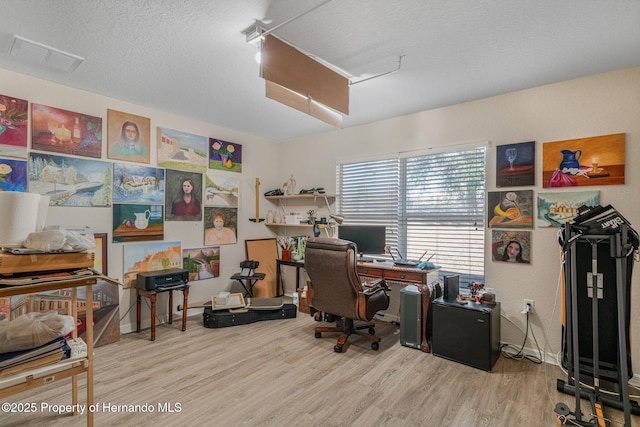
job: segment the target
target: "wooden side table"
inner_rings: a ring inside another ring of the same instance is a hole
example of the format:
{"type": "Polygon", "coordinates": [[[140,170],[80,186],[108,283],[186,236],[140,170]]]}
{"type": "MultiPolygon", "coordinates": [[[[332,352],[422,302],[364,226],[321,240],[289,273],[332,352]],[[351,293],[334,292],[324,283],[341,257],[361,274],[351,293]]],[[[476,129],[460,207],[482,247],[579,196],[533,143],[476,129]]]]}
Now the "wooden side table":
{"type": "MultiPolygon", "coordinates": [[[[183,292],[183,307],[188,307],[188,301],[189,285],[185,284],[180,286],[174,287],[168,289],[160,290],[148,291],[136,288],[136,300],[137,308],[136,312],[137,316],[136,329],[138,333],[141,331],[141,297],[145,297],[149,299],[151,304],[151,341],[155,341],[156,335],[156,307],[157,295],[160,293],[169,292],[169,314],[168,323],[172,325],[173,293],[174,290],[179,290],[183,292]]],[[[187,310],[184,308],[182,315],[182,331],[186,331],[186,324],[187,310]]]]}

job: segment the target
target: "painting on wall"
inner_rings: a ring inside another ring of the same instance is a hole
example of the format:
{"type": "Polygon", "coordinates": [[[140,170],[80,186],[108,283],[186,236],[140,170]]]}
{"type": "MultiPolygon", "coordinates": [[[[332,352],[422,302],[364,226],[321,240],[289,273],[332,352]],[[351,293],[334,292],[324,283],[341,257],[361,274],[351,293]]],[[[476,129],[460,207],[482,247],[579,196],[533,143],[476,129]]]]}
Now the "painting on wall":
{"type": "Polygon", "coordinates": [[[0,191],[8,191],[27,192],[27,160],[16,160],[0,158],[0,191]]]}
{"type": "Polygon", "coordinates": [[[543,143],[543,188],[558,187],[608,185],[625,184],[625,133],[607,135],[543,143]]]}
{"type": "Polygon", "coordinates": [[[519,191],[508,191],[488,192],[487,205],[488,224],[489,228],[533,228],[533,190],[521,190],[519,191]]]}
{"type": "Polygon", "coordinates": [[[173,268],[182,268],[182,250],[180,241],[169,241],[167,242],[143,243],[133,243],[124,246],[123,251],[124,255],[123,270],[123,283],[125,288],[135,287],[138,272],[142,272],[166,270],[173,268]]]}
{"type": "Polygon", "coordinates": [[[578,208],[582,206],[600,206],[600,191],[584,191],[582,192],[560,192],[538,193],[537,198],[537,213],[536,224],[541,227],[559,227],[576,216],[578,212],[578,208]]]}
{"type": "Polygon", "coordinates": [[[139,203],[160,204],[164,205],[165,173],[165,169],[133,164],[126,164],[114,163],[113,168],[113,178],[114,182],[113,203],[139,203]]]}
{"type": "Polygon", "coordinates": [[[166,169],[166,195],[165,199],[166,221],[202,221],[202,207],[201,203],[202,197],[202,174],[200,173],[166,169]]]}
{"type": "Polygon", "coordinates": [[[50,206],[104,207],[111,206],[112,194],[112,166],[110,162],[44,154],[31,152],[29,157],[28,172],[28,184],[29,192],[50,196],[50,206]]]}
{"type": "Polygon", "coordinates": [[[107,157],[111,159],[150,164],[150,119],[132,114],[107,109],[108,132],[107,157]]]}
{"type": "Polygon", "coordinates": [[[535,184],[535,141],[525,142],[496,146],[496,187],[503,187],[526,186],[535,184]]]}
{"type": "Polygon", "coordinates": [[[183,249],[183,268],[189,272],[189,282],[218,277],[220,276],[220,246],[208,247],[187,249],[183,249]]]}
{"type": "Polygon", "coordinates": [[[209,138],[209,169],[236,172],[242,172],[242,145],[213,138],[209,138]]]}
{"type": "Polygon", "coordinates": [[[31,132],[32,137],[31,148],[37,150],[96,158],[101,158],[102,148],[102,118],[69,111],[58,108],[32,103],[31,132]]]}
{"type": "Polygon", "coordinates": [[[493,261],[517,263],[531,263],[531,231],[525,231],[492,230],[492,257],[493,261]]]}
{"type": "Polygon", "coordinates": [[[113,204],[113,242],[116,243],[140,241],[149,241],[164,240],[164,234],[163,205],[133,204],[113,204]]]}
{"type": "Polygon", "coordinates": [[[237,175],[218,173],[208,171],[205,176],[205,206],[213,206],[238,207],[240,179],[237,175]]]}
{"type": "Polygon", "coordinates": [[[238,215],[237,208],[211,207],[205,207],[204,229],[204,246],[232,244],[237,243],[237,221],[238,215]]]}
{"type": "Polygon", "coordinates": [[[188,133],[165,128],[157,127],[157,162],[158,166],[166,168],[205,173],[207,168],[208,158],[207,148],[208,138],[201,136],[188,133]]]}
{"type": "Polygon", "coordinates": [[[22,99],[0,95],[0,155],[10,157],[23,158],[27,158],[28,110],[28,101],[22,99]]]}

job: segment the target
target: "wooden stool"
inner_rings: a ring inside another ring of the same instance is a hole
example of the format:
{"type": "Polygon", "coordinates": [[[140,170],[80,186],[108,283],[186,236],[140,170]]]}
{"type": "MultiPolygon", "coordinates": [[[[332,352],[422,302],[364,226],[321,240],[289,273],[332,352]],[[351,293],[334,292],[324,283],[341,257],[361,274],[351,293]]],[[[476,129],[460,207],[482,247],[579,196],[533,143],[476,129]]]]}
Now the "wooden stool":
{"type": "MultiPolygon", "coordinates": [[[[148,291],[136,288],[137,320],[136,325],[138,334],[141,330],[141,297],[143,296],[149,299],[151,303],[151,341],[155,341],[156,333],[156,302],[158,293],[169,292],[169,314],[168,323],[172,325],[173,294],[173,290],[182,290],[184,299],[183,307],[188,307],[188,299],[189,285],[185,284],[180,286],[168,289],[162,290],[148,291]]],[[[186,324],[187,310],[185,309],[182,314],[182,331],[186,331],[186,324]]]]}

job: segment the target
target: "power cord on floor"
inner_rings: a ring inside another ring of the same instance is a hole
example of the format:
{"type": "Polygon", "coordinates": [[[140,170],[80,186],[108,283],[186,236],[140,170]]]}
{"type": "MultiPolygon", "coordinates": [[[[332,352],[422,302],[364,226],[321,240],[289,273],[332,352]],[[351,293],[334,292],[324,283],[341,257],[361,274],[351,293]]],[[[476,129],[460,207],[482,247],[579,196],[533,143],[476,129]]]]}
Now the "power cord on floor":
{"type": "Polygon", "coordinates": [[[522,345],[519,349],[510,344],[505,344],[501,345],[500,350],[502,356],[506,358],[517,360],[527,360],[537,364],[542,364],[542,353],[532,328],[530,328],[529,311],[526,314],[526,325],[525,336],[522,345]],[[523,352],[529,335],[529,330],[531,330],[531,334],[538,350],[539,357],[528,355],[523,352]]]}

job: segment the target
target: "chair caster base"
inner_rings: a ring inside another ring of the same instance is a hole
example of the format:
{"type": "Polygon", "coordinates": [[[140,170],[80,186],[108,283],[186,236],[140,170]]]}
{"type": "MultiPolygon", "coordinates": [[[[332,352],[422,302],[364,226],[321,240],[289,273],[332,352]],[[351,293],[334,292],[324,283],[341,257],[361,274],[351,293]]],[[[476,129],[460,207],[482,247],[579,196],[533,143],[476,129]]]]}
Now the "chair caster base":
{"type": "Polygon", "coordinates": [[[371,348],[374,350],[378,350],[379,348],[379,343],[377,342],[372,342],[371,344],[371,348]]]}
{"type": "Polygon", "coordinates": [[[342,346],[340,346],[336,345],[335,347],[334,345],[334,352],[339,353],[343,352],[342,351],[342,346]]]}

